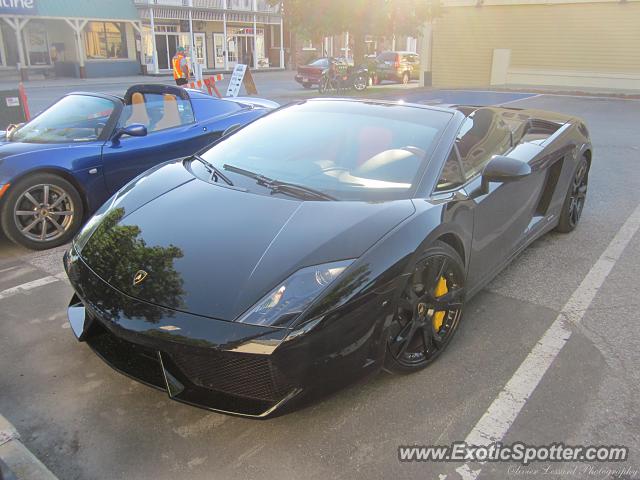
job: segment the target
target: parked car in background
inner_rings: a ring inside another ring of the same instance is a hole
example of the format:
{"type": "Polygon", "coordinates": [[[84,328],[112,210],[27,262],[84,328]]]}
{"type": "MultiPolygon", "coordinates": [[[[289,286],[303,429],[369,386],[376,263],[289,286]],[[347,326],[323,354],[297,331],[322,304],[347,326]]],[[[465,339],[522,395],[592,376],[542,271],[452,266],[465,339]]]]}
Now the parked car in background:
{"type": "Polygon", "coordinates": [[[414,52],[400,51],[386,51],[377,56],[375,62],[375,70],[378,81],[388,80],[399,82],[406,84],[413,80],[418,80],[420,75],[420,59],[418,54],[414,52]]]}
{"type": "Polygon", "coordinates": [[[45,249],[65,243],[76,233],[87,217],[130,180],[151,167],[172,159],[189,156],[218,139],[230,126],[243,125],[263,115],[278,105],[274,102],[262,99],[219,99],[197,90],[154,84],[130,86],[123,98],[99,93],[69,93],[29,122],[1,135],[0,148],[0,227],[9,239],[28,248],[45,249]]]}
{"type": "Polygon", "coordinates": [[[313,61],[306,65],[298,67],[294,80],[301,84],[304,88],[308,89],[319,85],[323,72],[329,68],[330,61],[333,60],[338,66],[342,66],[346,69],[351,64],[343,57],[336,58],[324,57],[313,61]]]}

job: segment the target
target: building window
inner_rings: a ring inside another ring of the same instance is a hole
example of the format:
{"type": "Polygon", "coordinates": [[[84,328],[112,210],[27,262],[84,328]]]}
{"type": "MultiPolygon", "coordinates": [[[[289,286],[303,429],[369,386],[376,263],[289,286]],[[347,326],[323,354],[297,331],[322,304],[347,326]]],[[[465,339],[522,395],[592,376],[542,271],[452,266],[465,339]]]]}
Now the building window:
{"type": "Polygon", "coordinates": [[[253,10],[253,0],[229,0],[227,4],[229,9],[234,10],[253,10]]]}
{"type": "Polygon", "coordinates": [[[128,58],[126,39],[126,31],[124,23],[110,22],[89,22],[85,29],[85,50],[88,59],[107,59],[128,58]]]}
{"type": "Polygon", "coordinates": [[[310,40],[305,39],[302,43],[302,49],[305,50],[316,50],[316,47],[314,47],[312,40],[310,40]]]}
{"type": "Polygon", "coordinates": [[[281,45],[280,44],[280,26],[270,25],[270,48],[275,49],[279,49],[281,45]]]}

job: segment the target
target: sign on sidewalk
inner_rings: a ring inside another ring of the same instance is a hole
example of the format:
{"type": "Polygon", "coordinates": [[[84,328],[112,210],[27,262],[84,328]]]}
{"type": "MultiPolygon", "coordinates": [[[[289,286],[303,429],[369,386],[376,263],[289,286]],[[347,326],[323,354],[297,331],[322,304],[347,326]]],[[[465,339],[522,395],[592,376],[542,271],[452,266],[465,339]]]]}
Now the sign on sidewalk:
{"type": "Polygon", "coordinates": [[[257,89],[250,70],[246,64],[237,64],[233,71],[226,94],[227,97],[236,97],[239,95],[241,86],[244,85],[247,95],[252,95],[257,94],[257,89]]]}

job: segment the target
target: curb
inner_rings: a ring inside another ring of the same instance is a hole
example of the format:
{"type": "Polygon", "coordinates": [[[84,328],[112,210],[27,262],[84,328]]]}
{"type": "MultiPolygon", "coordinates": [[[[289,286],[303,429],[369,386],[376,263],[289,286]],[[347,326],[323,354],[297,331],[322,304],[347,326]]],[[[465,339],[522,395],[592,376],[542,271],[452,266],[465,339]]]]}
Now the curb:
{"type": "Polygon", "coordinates": [[[3,464],[0,478],[12,479],[11,473],[16,480],[58,480],[48,468],[24,446],[20,439],[20,435],[12,424],[4,417],[0,414],[0,461],[5,463],[9,470],[8,474],[6,473],[3,464]]]}

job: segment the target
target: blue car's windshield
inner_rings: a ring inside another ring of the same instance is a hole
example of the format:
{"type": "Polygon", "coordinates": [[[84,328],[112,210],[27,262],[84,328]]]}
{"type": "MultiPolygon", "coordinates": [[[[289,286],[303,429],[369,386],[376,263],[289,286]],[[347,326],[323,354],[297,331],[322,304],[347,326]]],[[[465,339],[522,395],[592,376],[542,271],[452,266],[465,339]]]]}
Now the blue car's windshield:
{"type": "Polygon", "coordinates": [[[112,100],[95,96],[73,94],[64,97],[35,118],[12,133],[10,140],[14,142],[35,143],[65,143],[94,141],[99,138],[116,105],[112,100]]]}
{"type": "MultiPolygon", "coordinates": [[[[415,184],[437,138],[451,118],[451,113],[408,106],[338,101],[311,101],[285,108],[252,123],[211,148],[200,156],[223,171],[225,163],[275,179],[315,189],[342,200],[382,200],[406,197],[415,184]]],[[[238,178],[241,183],[248,183],[238,178]]]]}

